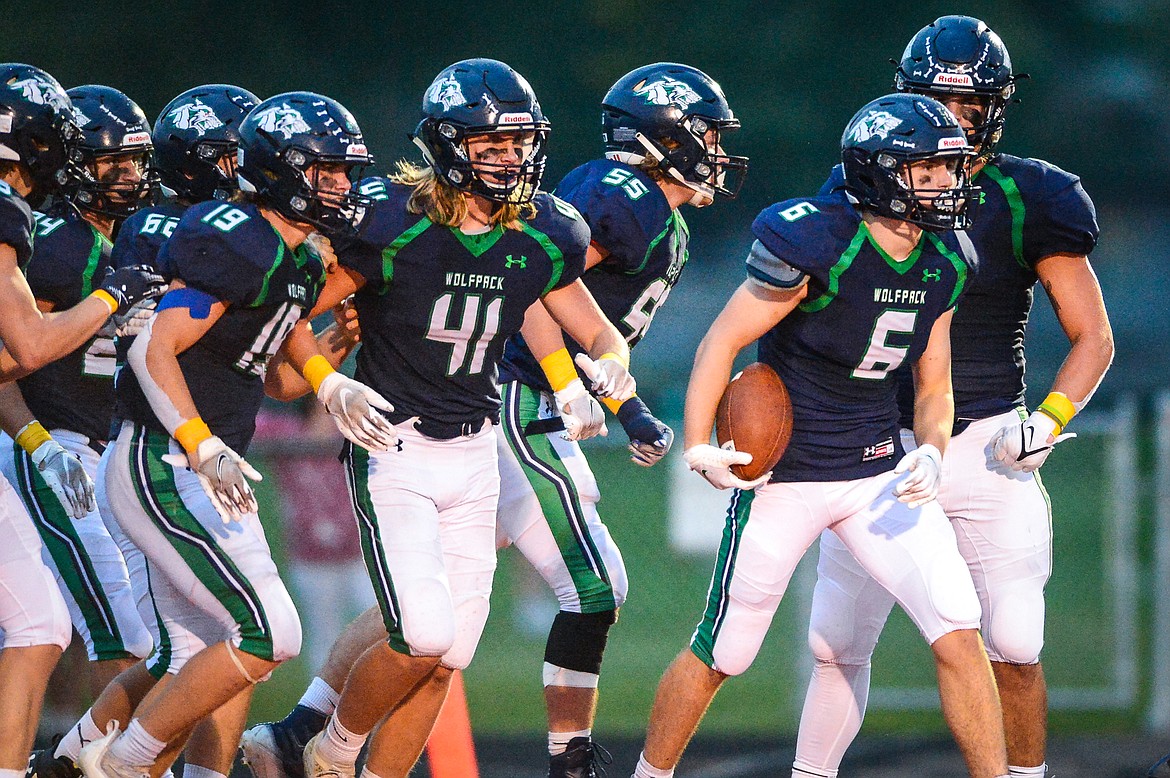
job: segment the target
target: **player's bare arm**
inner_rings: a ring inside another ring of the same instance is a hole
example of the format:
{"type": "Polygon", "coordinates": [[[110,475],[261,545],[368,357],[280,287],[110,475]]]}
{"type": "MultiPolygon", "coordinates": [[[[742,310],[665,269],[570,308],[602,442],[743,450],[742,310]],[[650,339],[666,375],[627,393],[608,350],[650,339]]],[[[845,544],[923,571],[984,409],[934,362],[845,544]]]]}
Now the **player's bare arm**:
{"type": "Polygon", "coordinates": [[[807,294],[807,284],[791,291],[772,288],[748,279],[737,289],[704,337],[698,348],[686,395],[684,419],[684,440],[686,448],[709,443],[718,403],[729,380],[735,358],[743,348],[755,341],[791,313],[807,294]]]}
{"type": "MultiPolygon", "coordinates": [[[[584,347],[591,357],[599,360],[606,354],[614,354],[628,363],[629,350],[624,338],[606,318],[580,279],[571,284],[551,292],[542,299],[543,306],[558,326],[584,347]]],[[[539,345],[529,343],[535,356],[539,359],[564,346],[561,339],[560,346],[550,348],[554,343],[538,341],[539,345]]],[[[531,309],[525,318],[525,329],[530,325],[531,309]]],[[[527,330],[522,330],[525,334],[527,341],[527,330]]]]}
{"type": "Polygon", "coordinates": [[[214,301],[206,310],[206,315],[200,316],[187,307],[170,307],[158,313],[152,323],[137,337],[128,357],[159,420],[174,434],[174,430],[185,422],[198,418],[199,414],[178,361],[178,356],[204,336],[225,312],[229,306],[221,301],[214,301]]]}
{"type": "Polygon", "coordinates": [[[1051,301],[1060,324],[1070,342],[1070,350],[1057,374],[1050,391],[1062,393],[1079,409],[1093,394],[1111,364],[1114,354],[1114,341],[1100,286],[1086,256],[1057,254],[1040,259],[1034,268],[1051,301]]]}
{"type": "Polygon", "coordinates": [[[954,423],[954,402],[951,375],[951,360],[950,327],[954,312],[953,308],[939,317],[933,325],[927,347],[913,367],[915,391],[914,422],[915,438],[919,445],[933,445],[940,453],[944,452],[954,423]]]}

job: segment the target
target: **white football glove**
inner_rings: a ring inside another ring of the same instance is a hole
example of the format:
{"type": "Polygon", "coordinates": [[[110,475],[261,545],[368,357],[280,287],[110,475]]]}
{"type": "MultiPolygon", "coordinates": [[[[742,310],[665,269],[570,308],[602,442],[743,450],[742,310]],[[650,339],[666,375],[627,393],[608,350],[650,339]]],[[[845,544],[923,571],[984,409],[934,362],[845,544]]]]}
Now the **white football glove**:
{"type": "Polygon", "coordinates": [[[554,402],[564,425],[565,431],[562,437],[567,440],[583,440],[599,435],[604,436],[608,434],[603,409],[597,401],[585,388],[581,379],[575,379],[559,391],[553,393],[554,402]]]}
{"type": "Polygon", "coordinates": [[[185,456],[181,454],[167,454],[162,457],[163,461],[177,467],[188,467],[196,473],[202,487],[226,525],[258,510],[256,499],[248,480],[261,481],[263,476],[217,436],[212,436],[200,442],[193,453],[185,456]]]}
{"type": "Polygon", "coordinates": [[[753,458],[750,453],[735,450],[733,441],[728,441],[722,448],[706,444],[699,444],[686,449],[683,454],[686,463],[690,469],[698,473],[717,489],[737,488],[743,490],[752,490],[766,483],[772,475],[770,471],[751,481],[746,481],[734,475],[729,468],[734,464],[749,464],[753,458]]]}
{"type": "Polygon", "coordinates": [[[611,398],[620,402],[626,401],[636,393],[636,382],[626,366],[616,359],[604,358],[595,361],[584,353],[579,353],[574,361],[590,380],[592,385],[592,391],[599,396],[611,398]]]}
{"type": "Polygon", "coordinates": [[[85,471],[80,458],[68,451],[53,439],[49,439],[36,448],[30,455],[31,460],[45,482],[52,490],[70,517],[75,520],[83,519],[88,513],[97,509],[94,493],[94,483],[85,471]]]}
{"type": "Polygon", "coordinates": [[[991,444],[994,458],[1011,470],[1030,473],[1038,469],[1045,461],[1056,444],[1066,439],[1077,437],[1075,433],[1065,433],[1058,436],[1053,436],[1056,426],[1056,421],[1046,414],[1035,410],[1025,421],[1002,428],[992,439],[991,444]]]}
{"type": "Polygon", "coordinates": [[[350,441],[371,451],[386,451],[399,443],[397,432],[388,419],[380,411],[393,411],[393,406],[379,394],[365,385],[338,372],[332,372],[322,381],[317,392],[317,397],[331,415],[340,432],[350,441]]]}
{"type": "Polygon", "coordinates": [[[111,321],[114,326],[114,334],[118,337],[135,337],[144,329],[146,324],[154,314],[157,303],[155,298],[146,298],[135,303],[125,314],[111,316],[111,321]]]}
{"type": "Polygon", "coordinates": [[[936,447],[930,444],[925,444],[906,454],[895,467],[894,473],[910,473],[895,485],[893,491],[900,501],[907,504],[912,508],[917,508],[937,497],[941,481],[942,463],[942,455],[936,447]]]}

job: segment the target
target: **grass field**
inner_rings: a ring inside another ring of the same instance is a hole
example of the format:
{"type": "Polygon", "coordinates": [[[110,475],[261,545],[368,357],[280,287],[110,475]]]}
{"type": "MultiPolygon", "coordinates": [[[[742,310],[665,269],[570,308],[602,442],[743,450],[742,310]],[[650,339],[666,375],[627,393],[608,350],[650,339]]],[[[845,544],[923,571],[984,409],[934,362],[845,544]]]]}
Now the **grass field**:
{"type": "MultiPolygon", "coordinates": [[[[671,550],[664,513],[669,478],[665,468],[641,469],[627,462],[623,449],[589,446],[589,454],[604,495],[600,508],[624,554],[631,581],[631,595],[611,636],[601,688],[598,730],[614,736],[633,736],[643,731],[656,683],[663,669],[688,640],[702,609],[713,559],[705,555],[681,555],[671,550]]],[[[1103,437],[1083,436],[1074,445],[1064,445],[1045,467],[1044,479],[1054,503],[1055,573],[1049,585],[1045,665],[1051,687],[1106,687],[1110,681],[1113,615],[1105,581],[1106,484],[1102,480],[1103,437]]],[[[545,626],[556,609],[516,551],[502,552],[490,619],[475,661],[465,675],[476,736],[536,734],[544,730],[540,677],[545,626]]],[[[702,725],[704,734],[733,733],[742,736],[794,733],[806,681],[805,621],[799,572],[756,663],[747,674],[726,684],[702,725]]],[[[933,687],[933,668],[928,649],[904,615],[896,610],[879,647],[873,675],[875,687],[933,687]]],[[[253,711],[255,721],[282,715],[298,696],[309,670],[298,660],[278,670],[272,681],[259,689],[253,711]]],[[[1137,731],[1139,710],[1053,711],[1054,732],[1137,731]]],[[[866,732],[939,732],[943,728],[937,710],[895,711],[872,709],[866,732]]],[[[261,492],[262,503],[272,506],[271,493],[261,492]]],[[[265,517],[276,536],[279,523],[265,517]]],[[[312,629],[311,614],[305,614],[306,629],[312,629]]],[[[815,564],[813,551],[802,565],[815,564]]]]}

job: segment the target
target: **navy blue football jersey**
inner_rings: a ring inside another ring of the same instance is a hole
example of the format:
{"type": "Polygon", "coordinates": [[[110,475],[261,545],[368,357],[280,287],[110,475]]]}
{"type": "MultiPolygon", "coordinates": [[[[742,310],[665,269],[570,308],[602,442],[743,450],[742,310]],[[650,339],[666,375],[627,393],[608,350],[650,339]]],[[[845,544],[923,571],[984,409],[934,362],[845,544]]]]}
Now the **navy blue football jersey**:
{"type": "Polygon", "coordinates": [[[580,277],[589,240],[588,227],[573,207],[547,193],[536,194],[536,217],[521,221],[521,230],[498,227],[480,235],[466,235],[458,229],[436,225],[424,215],[409,212],[406,205],[412,189],[379,178],[362,182],[362,191],[378,198],[363,220],[356,240],[337,249],[339,262],[367,279],[355,300],[362,327],[362,345],[357,355],[356,378],[377,390],[395,406],[394,420],[416,416],[446,424],[464,424],[499,416],[498,367],[506,340],[519,330],[528,307],[549,292],[568,285],[580,277]]]}
{"type": "Polygon", "coordinates": [[[0,180],[0,244],[10,245],[15,250],[18,266],[22,269],[27,265],[32,253],[35,225],[32,209],[19,194],[4,182],[0,180]]]}
{"type": "MultiPolygon", "coordinates": [[[[1024,339],[1037,277],[1034,266],[1042,258],[1056,254],[1089,255],[1095,247],[1099,232],[1094,205],[1080,184],[1079,178],[1043,161],[996,154],[973,180],[982,190],[968,234],[979,256],[979,268],[952,322],[952,368],[957,419],[960,423],[993,416],[1024,405],[1025,383],[1024,339]]],[[[904,388],[902,400],[904,424],[912,427],[912,387],[904,388]]],[[[840,166],[834,169],[821,192],[843,184],[840,166]]]]}
{"type": "MultiPolygon", "coordinates": [[[[254,205],[236,205],[211,201],[187,209],[159,254],[159,262],[188,286],[229,304],[226,311],[199,340],[177,358],[198,411],[211,430],[237,452],[245,452],[254,432],[255,418],[263,397],[263,379],[268,360],[279,348],[293,326],[310,312],[324,284],[324,267],[319,257],[305,244],[292,251],[254,205]]],[[[157,430],[164,430],[146,399],[132,369],[119,369],[115,385],[122,412],[131,420],[157,430]]]]}
{"type": "Polygon", "coordinates": [[[165,277],[171,277],[166,268],[160,268],[158,262],[161,247],[174,231],[187,207],[176,203],[165,203],[136,211],[122,224],[115,241],[111,257],[111,265],[115,268],[139,265],[153,267],[165,277]]]}
{"type": "Polygon", "coordinates": [[[923,232],[916,248],[903,262],[896,261],[877,245],[858,212],[842,192],[825,196],[787,201],[766,208],[751,226],[758,243],[748,258],[748,274],[766,284],[790,288],[793,267],[808,277],[808,294],[802,303],[758,341],[758,359],[774,368],[787,386],[794,407],[793,435],[787,451],[774,470],[773,481],[831,481],[864,478],[890,470],[904,453],[898,436],[897,373],[907,372],[924,351],[936,319],[956,305],[973,270],[973,259],[953,234],[923,232]]]}
{"type": "MultiPolygon", "coordinates": [[[[68,429],[98,441],[105,440],[109,430],[113,407],[114,343],[108,332],[99,332],[76,350],[17,381],[26,403],[35,416],[49,429],[68,429]]],[[[35,212],[36,226],[35,249],[25,271],[28,283],[36,299],[52,303],[54,310],[65,310],[78,304],[91,293],[109,269],[111,242],[87,221],[71,203],[58,203],[47,213],[35,212]]]]}
{"type": "MultiPolygon", "coordinates": [[[[680,211],[672,209],[660,187],[643,171],[623,163],[602,159],[587,163],[570,172],[557,187],[556,194],[577,208],[591,230],[591,242],[608,253],[602,261],[581,277],[601,309],[633,348],[647,332],[654,316],[678,280],[688,258],[689,231],[680,211]]],[[[502,380],[518,380],[535,388],[549,389],[546,377],[519,333],[508,341],[501,369],[502,380]]],[[[566,345],[573,355],[584,350],[566,336],[566,345]]]]}

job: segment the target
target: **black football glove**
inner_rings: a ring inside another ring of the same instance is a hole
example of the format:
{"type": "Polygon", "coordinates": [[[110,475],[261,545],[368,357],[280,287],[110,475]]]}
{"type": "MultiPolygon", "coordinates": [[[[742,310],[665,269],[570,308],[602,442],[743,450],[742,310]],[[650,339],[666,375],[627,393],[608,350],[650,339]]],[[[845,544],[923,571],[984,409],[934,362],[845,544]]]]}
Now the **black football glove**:
{"type": "Polygon", "coordinates": [[[115,315],[124,315],[138,302],[144,299],[151,299],[159,297],[167,290],[168,282],[147,265],[136,265],[110,270],[105,276],[99,288],[109,294],[118,305],[115,315]]]}
{"type": "Polygon", "coordinates": [[[625,401],[620,407],[616,415],[630,439],[631,461],[645,467],[653,466],[666,455],[672,445],[674,434],[670,427],[653,416],[641,398],[635,396],[625,401]]]}

